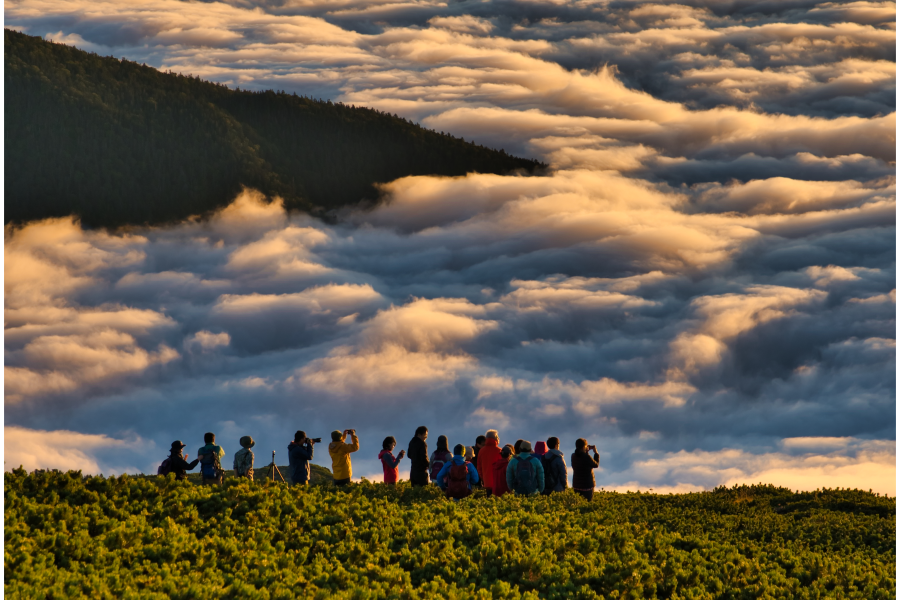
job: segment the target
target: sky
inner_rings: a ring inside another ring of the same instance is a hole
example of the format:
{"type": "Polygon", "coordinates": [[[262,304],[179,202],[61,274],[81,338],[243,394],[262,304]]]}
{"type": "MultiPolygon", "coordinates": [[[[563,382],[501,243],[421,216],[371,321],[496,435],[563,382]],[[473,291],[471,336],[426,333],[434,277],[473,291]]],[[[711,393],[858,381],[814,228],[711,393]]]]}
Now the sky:
{"type": "MultiPolygon", "coordinates": [[[[211,430],[231,458],[242,435],[254,437],[257,469],[276,451],[280,465],[296,429],[327,439],[333,429],[357,428],[362,447],[353,457],[354,477],[382,478],[376,455],[389,434],[404,448],[418,426],[467,446],[488,428],[499,429],[501,443],[559,437],[567,456],[580,436],[600,449],[599,489],[686,492],[760,481],[797,489],[850,486],[896,495],[895,3],[695,0],[680,4],[629,1],[235,0],[231,2],[22,0],[5,2],[5,26],[76,47],[247,89],[275,89],[387,111],[468,140],[548,163],[546,175],[411,177],[384,184],[385,202],[369,210],[348,210],[332,225],[292,212],[248,188],[209,220],[121,232],[84,229],[72,218],[45,220],[5,231],[5,467],[80,469],[87,473],[153,472],[176,438],[193,454],[211,430]]],[[[319,446],[313,462],[330,467],[326,449],[319,446]]]]}

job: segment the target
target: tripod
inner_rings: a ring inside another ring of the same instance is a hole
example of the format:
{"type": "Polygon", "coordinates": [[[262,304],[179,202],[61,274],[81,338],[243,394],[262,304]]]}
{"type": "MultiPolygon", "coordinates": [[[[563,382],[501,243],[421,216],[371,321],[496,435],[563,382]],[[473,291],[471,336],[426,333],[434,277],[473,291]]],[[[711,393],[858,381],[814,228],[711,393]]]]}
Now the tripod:
{"type": "Polygon", "coordinates": [[[275,477],[276,473],[282,482],[286,483],[286,481],[275,463],[275,452],[273,449],[272,454],[272,463],[268,466],[269,470],[265,477],[267,479],[271,478],[272,481],[275,482],[275,477]]]}

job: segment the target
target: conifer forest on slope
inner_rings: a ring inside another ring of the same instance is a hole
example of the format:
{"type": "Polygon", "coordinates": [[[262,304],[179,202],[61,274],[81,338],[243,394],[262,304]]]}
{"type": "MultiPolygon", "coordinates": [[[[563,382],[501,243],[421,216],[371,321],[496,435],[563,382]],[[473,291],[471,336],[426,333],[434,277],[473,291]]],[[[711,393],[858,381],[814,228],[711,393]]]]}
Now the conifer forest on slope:
{"type": "Polygon", "coordinates": [[[228,205],[244,185],[270,196],[282,196],[286,207],[322,215],[345,206],[378,200],[377,184],[412,175],[460,176],[469,173],[532,173],[546,166],[536,161],[519,158],[422,127],[396,115],[284,93],[235,90],[191,76],[163,72],[134,62],[105,57],[6,29],[5,36],[5,206],[7,223],[76,214],[89,226],[115,226],[176,221],[228,205]]]}
{"type": "Polygon", "coordinates": [[[5,474],[5,592],[9,598],[616,598],[839,598],[886,599],[895,597],[896,499],[856,490],[829,490],[799,493],[766,485],[719,488],[711,492],[674,495],[597,493],[591,503],[570,491],[547,497],[473,497],[456,503],[446,499],[433,487],[412,489],[406,482],[393,487],[365,482],[340,491],[328,484],[303,488],[228,479],[223,487],[201,487],[169,477],[82,477],[81,472],[28,474],[20,469],[5,474]]]}

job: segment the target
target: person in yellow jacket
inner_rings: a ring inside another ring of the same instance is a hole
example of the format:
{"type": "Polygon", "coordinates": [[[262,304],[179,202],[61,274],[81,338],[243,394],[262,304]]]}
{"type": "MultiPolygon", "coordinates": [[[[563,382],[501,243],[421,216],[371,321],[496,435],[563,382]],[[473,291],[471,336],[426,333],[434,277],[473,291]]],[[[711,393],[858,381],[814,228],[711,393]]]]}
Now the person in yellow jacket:
{"type": "Polygon", "coordinates": [[[328,447],[329,453],[332,459],[332,469],[335,485],[346,485],[350,483],[352,474],[350,454],[359,450],[359,442],[355,430],[349,429],[342,432],[336,430],[331,433],[332,441],[328,447]],[[344,443],[348,433],[351,437],[352,443],[344,443]]]}

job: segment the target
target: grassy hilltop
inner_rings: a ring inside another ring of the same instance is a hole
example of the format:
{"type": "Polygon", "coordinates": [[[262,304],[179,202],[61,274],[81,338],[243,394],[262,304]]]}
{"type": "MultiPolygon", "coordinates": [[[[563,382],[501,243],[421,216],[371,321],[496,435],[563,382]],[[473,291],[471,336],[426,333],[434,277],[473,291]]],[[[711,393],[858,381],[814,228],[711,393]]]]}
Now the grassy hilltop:
{"type": "Polygon", "coordinates": [[[519,158],[426,128],[388,113],[284,93],[237,90],[189,76],[167,73],[124,59],[105,57],[6,29],[5,34],[5,212],[7,223],[75,214],[94,227],[175,221],[229,204],[244,185],[284,198],[286,207],[320,213],[378,197],[376,185],[409,175],[463,175],[469,172],[502,173],[519,170],[531,172],[544,166],[536,161],[519,158]]]}
{"type": "Polygon", "coordinates": [[[28,474],[19,470],[5,474],[5,592],[8,598],[606,598],[841,598],[886,599],[895,597],[896,499],[855,490],[828,490],[805,494],[763,485],[681,495],[598,493],[590,504],[570,491],[547,498],[472,498],[456,503],[444,499],[436,489],[365,483],[340,491],[326,484],[300,489],[277,484],[230,480],[221,488],[201,487],[169,478],[85,477],[76,472],[28,474]]]}
{"type": "MultiPolygon", "coordinates": [[[[329,483],[333,481],[333,477],[331,472],[328,468],[318,465],[310,463],[310,481],[311,485],[320,485],[329,483]]],[[[259,482],[263,482],[271,478],[268,465],[254,466],[254,481],[259,482]]],[[[192,471],[187,472],[188,481],[197,484],[201,483],[200,466],[199,465],[192,471]]],[[[286,465],[279,465],[278,468],[285,481],[289,480],[289,467],[286,465]]],[[[224,478],[229,478],[234,477],[234,470],[225,470],[224,478]]],[[[281,482],[281,480],[276,472],[275,479],[277,482],[281,482]]],[[[155,475],[148,475],[147,477],[158,477],[155,475]]]]}

